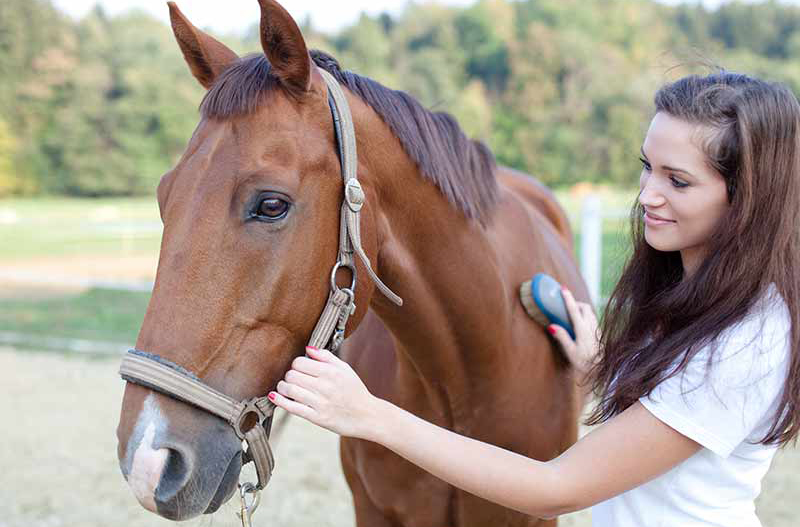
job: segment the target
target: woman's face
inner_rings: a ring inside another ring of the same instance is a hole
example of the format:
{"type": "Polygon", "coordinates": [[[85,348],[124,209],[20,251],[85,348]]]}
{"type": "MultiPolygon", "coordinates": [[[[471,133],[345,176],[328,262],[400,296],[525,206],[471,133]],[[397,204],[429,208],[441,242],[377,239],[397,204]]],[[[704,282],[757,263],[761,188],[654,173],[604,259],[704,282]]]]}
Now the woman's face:
{"type": "Polygon", "coordinates": [[[643,169],[640,178],[640,190],[639,201],[645,209],[645,237],[648,244],[659,251],[680,251],[685,272],[690,275],[695,271],[704,258],[706,246],[716,226],[729,207],[725,182],[722,176],[707,164],[705,155],[698,145],[711,132],[709,128],[684,121],[659,111],[652,120],[642,148],[643,169]]]}

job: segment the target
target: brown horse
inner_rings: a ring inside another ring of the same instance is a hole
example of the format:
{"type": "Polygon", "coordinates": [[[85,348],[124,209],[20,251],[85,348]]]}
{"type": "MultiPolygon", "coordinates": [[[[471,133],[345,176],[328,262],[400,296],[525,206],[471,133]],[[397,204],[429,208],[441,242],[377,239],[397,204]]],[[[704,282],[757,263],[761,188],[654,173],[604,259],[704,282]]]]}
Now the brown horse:
{"type": "MultiPolygon", "coordinates": [[[[544,330],[526,316],[517,296],[519,284],[538,271],[549,272],[584,300],[588,297],[571,255],[571,234],[564,214],[549,191],[529,177],[495,165],[489,150],[466,138],[450,115],[430,112],[408,95],[341,69],[329,55],[308,51],[298,27],[285,10],[272,0],[260,0],[262,53],[242,58],[192,25],[170,3],[173,31],[195,78],[208,90],[201,106],[202,118],[177,166],[161,178],[157,194],[164,229],[156,282],[136,345],[196,375],[207,384],[237,399],[262,396],[274,387],[304,347],[328,295],[329,272],[337,255],[342,182],[326,88],[319,69],[326,69],[345,87],[355,126],[359,156],[358,175],[367,198],[360,220],[363,246],[381,280],[406,301],[400,308],[376,291],[360,261],[357,266],[359,282],[344,355],[375,394],[451,430],[542,460],[555,458],[575,441],[580,400],[571,369],[544,330]]],[[[214,511],[234,493],[242,462],[241,445],[232,429],[217,417],[142,386],[127,383],[118,428],[118,455],[122,470],[142,506],[170,519],[183,519],[214,511]]],[[[346,478],[352,490],[358,526],[416,526],[553,525],[489,503],[453,488],[373,443],[343,438],[340,449],[346,478]]]]}

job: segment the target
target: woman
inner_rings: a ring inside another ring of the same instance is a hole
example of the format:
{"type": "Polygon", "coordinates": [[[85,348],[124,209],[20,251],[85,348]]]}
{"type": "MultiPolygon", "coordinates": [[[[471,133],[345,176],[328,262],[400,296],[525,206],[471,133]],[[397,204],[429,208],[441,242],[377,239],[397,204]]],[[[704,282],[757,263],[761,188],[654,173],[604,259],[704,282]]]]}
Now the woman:
{"type": "Polygon", "coordinates": [[[599,398],[588,423],[602,424],[553,461],[541,462],[441,429],[371,395],[348,365],[325,350],[308,349],[308,357],[299,358],[271,396],[277,406],[337,433],[377,442],[453,485],[507,507],[544,518],[592,506],[595,526],[759,526],[753,503],[777,447],[796,438],[800,424],[800,335],[799,314],[800,230],[795,223],[800,206],[800,106],[789,89],[738,74],[720,73],[702,77],[690,76],[662,88],[655,96],[656,111],[641,149],[640,193],[632,215],[633,252],[609,301],[598,341],[597,323],[588,305],[577,303],[568,291],[563,294],[576,330],[575,342],[558,326],[548,328],[599,398]]]}

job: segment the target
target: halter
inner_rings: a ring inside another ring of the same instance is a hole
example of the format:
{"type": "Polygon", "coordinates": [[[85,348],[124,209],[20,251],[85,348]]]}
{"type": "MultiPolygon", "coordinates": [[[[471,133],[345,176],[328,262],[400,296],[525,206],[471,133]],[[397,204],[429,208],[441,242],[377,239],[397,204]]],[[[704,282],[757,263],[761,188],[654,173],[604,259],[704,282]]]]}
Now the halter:
{"type": "MultiPolygon", "coordinates": [[[[123,357],[119,373],[124,380],[147,387],[216,415],[230,424],[237,436],[248,446],[243,453],[243,464],[254,461],[258,479],[256,484],[248,483],[239,485],[243,505],[242,521],[248,520],[258,503],[258,493],[270,480],[275,463],[269,439],[275,406],[266,396],[240,401],[235,400],[205,384],[194,375],[179,366],[153,354],[133,349],[123,357]],[[245,419],[252,414],[258,423],[247,430],[244,426],[245,419]],[[248,492],[254,495],[250,505],[245,505],[248,492]]],[[[338,351],[344,339],[346,323],[355,311],[356,266],[354,254],[360,258],[370,277],[382,294],[398,306],[404,302],[379,279],[361,245],[359,213],[365,202],[365,195],[357,178],[357,157],[355,131],[349,106],[342,88],[331,74],[320,68],[320,72],[328,88],[328,100],[333,120],[344,185],[344,198],[341,208],[338,258],[330,273],[330,291],[327,301],[308,342],[310,346],[338,351]],[[336,271],[343,266],[352,272],[351,287],[339,288],[335,282],[336,271]]]]}

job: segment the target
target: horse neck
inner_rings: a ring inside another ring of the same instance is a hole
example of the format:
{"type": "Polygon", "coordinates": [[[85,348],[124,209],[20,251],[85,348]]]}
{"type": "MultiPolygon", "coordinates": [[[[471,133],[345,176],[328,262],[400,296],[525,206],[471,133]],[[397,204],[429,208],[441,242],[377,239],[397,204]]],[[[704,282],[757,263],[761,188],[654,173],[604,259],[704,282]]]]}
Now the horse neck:
{"type": "Polygon", "coordinates": [[[378,253],[376,267],[381,279],[404,299],[403,307],[394,306],[377,291],[373,294],[370,306],[393,335],[399,352],[412,362],[421,376],[437,384],[454,396],[462,397],[472,391],[493,389],[481,383],[488,382],[485,369],[495,367],[505,351],[508,338],[503,329],[510,327],[511,305],[498,254],[489,231],[477,222],[469,220],[447,200],[435,185],[421,175],[416,165],[404,152],[392,132],[373,112],[358,108],[357,129],[361,177],[377,198],[372,219],[376,227],[378,253]]]}

